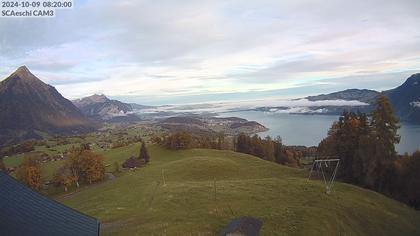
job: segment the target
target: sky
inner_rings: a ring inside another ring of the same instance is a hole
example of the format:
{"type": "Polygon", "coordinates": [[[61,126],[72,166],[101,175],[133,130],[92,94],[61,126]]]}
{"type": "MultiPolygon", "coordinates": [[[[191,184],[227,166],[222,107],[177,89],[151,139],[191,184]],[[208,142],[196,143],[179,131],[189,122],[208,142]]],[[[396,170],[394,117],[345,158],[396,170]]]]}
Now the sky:
{"type": "Polygon", "coordinates": [[[21,65],[25,65],[43,81],[52,85],[66,98],[74,99],[98,93],[127,102],[134,102],[147,105],[172,104],[258,99],[293,98],[326,93],[349,88],[363,88],[383,90],[395,87],[404,82],[411,74],[420,72],[420,0],[333,0],[200,0],[154,1],[130,0],[75,0],[73,9],[58,10],[56,18],[0,18],[0,78],[4,79],[21,65]]]}

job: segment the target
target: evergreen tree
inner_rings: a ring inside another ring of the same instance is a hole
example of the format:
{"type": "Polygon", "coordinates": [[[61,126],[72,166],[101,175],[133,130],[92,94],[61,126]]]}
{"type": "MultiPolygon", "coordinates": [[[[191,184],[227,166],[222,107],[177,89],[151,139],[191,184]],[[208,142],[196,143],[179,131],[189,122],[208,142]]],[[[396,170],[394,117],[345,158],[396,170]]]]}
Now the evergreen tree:
{"type": "Polygon", "coordinates": [[[358,146],[356,151],[355,149],[355,154],[352,166],[353,172],[353,182],[360,185],[365,186],[371,186],[370,170],[371,170],[373,165],[375,165],[375,162],[372,162],[372,158],[374,151],[373,138],[372,140],[371,129],[367,116],[363,113],[359,113],[358,116],[359,122],[360,120],[358,139],[358,146]]]}
{"type": "Polygon", "coordinates": [[[223,132],[219,132],[221,133],[218,133],[217,140],[217,149],[222,150],[224,145],[224,136],[225,136],[223,132]]]}
{"type": "Polygon", "coordinates": [[[285,157],[283,150],[282,140],[280,136],[277,136],[275,140],[274,141],[274,154],[275,162],[279,163],[280,164],[285,164],[285,157]]]}
{"type": "Polygon", "coordinates": [[[270,161],[275,161],[274,152],[275,146],[273,141],[271,137],[269,136],[267,136],[264,140],[264,159],[270,161]]]}
{"type": "Polygon", "coordinates": [[[394,114],[391,104],[389,100],[386,96],[382,95],[378,99],[375,110],[372,115],[372,125],[375,139],[377,142],[378,148],[382,151],[383,158],[388,159],[393,159],[396,155],[395,144],[398,144],[400,141],[400,137],[397,132],[400,127],[398,118],[394,114]]]}
{"type": "Polygon", "coordinates": [[[324,157],[337,156],[340,160],[340,169],[338,173],[338,177],[348,182],[354,183],[358,183],[363,180],[364,172],[364,154],[368,151],[363,149],[371,146],[366,146],[366,144],[370,143],[370,138],[369,134],[370,130],[366,115],[361,113],[343,112],[342,116],[339,119],[339,121],[333,124],[328,133],[328,137],[319,143],[318,152],[319,156],[324,157]],[[360,150],[361,147],[363,151],[360,150]]]}
{"type": "Polygon", "coordinates": [[[397,154],[395,148],[395,144],[398,144],[400,140],[400,136],[398,134],[399,124],[399,120],[395,115],[393,111],[392,106],[388,98],[382,95],[378,98],[377,102],[376,107],[372,115],[372,120],[371,125],[373,130],[373,134],[375,149],[375,155],[372,157],[375,159],[376,165],[374,169],[370,170],[374,184],[374,188],[380,191],[382,191],[384,187],[388,168],[392,161],[396,158],[397,154]]]}
{"type": "Polygon", "coordinates": [[[237,137],[236,142],[236,151],[239,152],[249,154],[251,154],[250,145],[250,140],[249,136],[246,135],[242,133],[237,137]]]}
{"type": "Polygon", "coordinates": [[[249,154],[262,158],[264,158],[264,149],[261,138],[256,134],[254,135],[253,135],[251,139],[251,143],[250,148],[251,146],[251,153],[249,154]]]}
{"type": "Polygon", "coordinates": [[[144,163],[148,163],[150,160],[150,156],[147,149],[144,141],[143,140],[141,147],[139,158],[140,159],[142,159],[146,162],[144,163]]]}

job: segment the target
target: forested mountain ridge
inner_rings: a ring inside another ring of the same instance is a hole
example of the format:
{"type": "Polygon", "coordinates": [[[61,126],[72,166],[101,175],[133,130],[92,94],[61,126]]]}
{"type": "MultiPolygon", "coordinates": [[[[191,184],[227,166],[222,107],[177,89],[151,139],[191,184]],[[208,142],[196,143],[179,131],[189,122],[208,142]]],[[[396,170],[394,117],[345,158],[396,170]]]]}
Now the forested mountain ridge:
{"type": "MultiPolygon", "coordinates": [[[[376,102],[378,97],[382,94],[388,97],[398,117],[403,121],[407,121],[416,123],[420,123],[420,72],[412,75],[401,85],[395,88],[381,92],[365,89],[349,89],[328,94],[323,94],[315,96],[304,97],[310,101],[335,100],[344,100],[348,101],[355,100],[369,104],[369,105],[363,108],[363,112],[368,112],[372,111],[376,102]]],[[[338,114],[342,112],[343,108],[338,113],[338,114]]],[[[360,109],[357,106],[356,109],[360,109]]]]}

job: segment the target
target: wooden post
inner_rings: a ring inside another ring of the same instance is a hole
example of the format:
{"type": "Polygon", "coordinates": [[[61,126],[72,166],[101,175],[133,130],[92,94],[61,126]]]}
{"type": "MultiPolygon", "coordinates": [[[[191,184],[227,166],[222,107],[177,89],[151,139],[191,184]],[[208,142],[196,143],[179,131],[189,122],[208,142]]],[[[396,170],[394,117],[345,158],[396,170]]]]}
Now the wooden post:
{"type": "Polygon", "coordinates": [[[165,178],[164,173],[164,169],[162,169],[162,174],[163,182],[163,186],[166,186],[165,178]]]}
{"type": "Polygon", "coordinates": [[[217,216],[219,215],[218,210],[217,195],[216,183],[216,179],[214,179],[214,199],[216,207],[215,210],[216,210],[216,214],[217,216]]]}
{"type": "Polygon", "coordinates": [[[214,200],[217,201],[217,196],[216,183],[216,179],[214,179],[214,200]]]}

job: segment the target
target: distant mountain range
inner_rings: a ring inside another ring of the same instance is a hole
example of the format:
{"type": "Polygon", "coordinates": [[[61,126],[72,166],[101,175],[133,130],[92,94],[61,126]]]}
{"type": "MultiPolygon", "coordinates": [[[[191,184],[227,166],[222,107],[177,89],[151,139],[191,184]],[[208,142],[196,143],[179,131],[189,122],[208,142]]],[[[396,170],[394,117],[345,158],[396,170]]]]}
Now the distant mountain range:
{"type": "Polygon", "coordinates": [[[139,110],[149,108],[151,107],[132,103],[130,104],[121,102],[121,101],[109,99],[104,95],[99,95],[95,94],[81,99],[73,100],[73,104],[81,110],[86,116],[94,118],[100,120],[104,120],[108,121],[117,120],[117,121],[128,120],[133,121],[139,118],[131,113],[135,110],[139,110]]]}
{"type": "Polygon", "coordinates": [[[73,103],[66,99],[53,87],[44,83],[30,72],[27,67],[22,66],[0,83],[0,144],[16,143],[31,138],[39,138],[42,132],[53,134],[72,134],[90,131],[95,128],[95,123],[85,117],[73,103]]]}
{"type": "MultiPolygon", "coordinates": [[[[165,107],[153,107],[136,104],[125,103],[107,98],[105,95],[94,95],[76,100],[72,102],[63,97],[55,88],[43,82],[31,73],[26,67],[22,66],[0,83],[0,145],[16,143],[33,138],[40,138],[44,133],[51,134],[76,134],[95,130],[101,122],[128,122],[137,121],[141,119],[136,110],[152,108],[161,108],[165,107]]],[[[396,113],[402,121],[420,123],[420,74],[413,74],[402,85],[394,89],[381,92],[364,89],[350,89],[333,93],[307,97],[303,100],[317,105],[310,105],[298,113],[323,114],[340,114],[344,109],[356,111],[371,112],[374,108],[375,102],[380,93],[389,97],[396,113]],[[336,101],[346,101],[346,103],[339,103],[329,104],[331,100],[336,101]]],[[[293,113],[289,106],[284,107],[280,106],[257,106],[252,109],[273,112],[282,112],[288,109],[293,113]]],[[[182,113],[188,113],[183,106],[181,111],[171,112],[175,115],[182,113]]],[[[298,107],[303,99],[290,102],[298,107]]],[[[159,111],[151,114],[160,115],[159,111]]],[[[210,105],[212,111],[216,108],[210,105]]],[[[199,111],[204,109],[199,107],[199,111]]],[[[236,109],[244,109],[239,107],[236,109]]]]}
{"type": "Polygon", "coordinates": [[[385,95],[389,97],[394,108],[394,109],[401,120],[414,122],[416,123],[420,123],[420,72],[411,76],[400,86],[396,88],[391,90],[385,91],[385,95]]]}
{"type": "MultiPolygon", "coordinates": [[[[377,98],[382,94],[389,98],[393,106],[395,113],[399,116],[400,120],[416,123],[420,123],[420,73],[412,75],[401,85],[393,89],[380,92],[372,90],[362,89],[350,89],[332,93],[306,97],[310,101],[340,100],[351,101],[355,100],[369,104],[369,105],[361,107],[353,107],[352,110],[360,110],[364,112],[370,112],[374,109],[377,98]]],[[[342,112],[343,108],[339,109],[335,108],[334,112],[342,112]]]]}
{"type": "Polygon", "coordinates": [[[133,110],[131,105],[115,100],[108,99],[105,95],[100,95],[94,94],[96,95],[89,96],[81,99],[73,100],[73,104],[81,110],[84,115],[91,117],[105,120],[110,119],[116,116],[124,116],[129,112],[133,110]]]}
{"type": "Polygon", "coordinates": [[[377,98],[380,94],[380,92],[374,90],[362,89],[348,89],[346,90],[345,90],[328,94],[323,94],[315,96],[309,96],[305,98],[309,100],[310,101],[314,101],[333,100],[337,100],[354,101],[354,100],[366,103],[373,104],[376,100],[377,98]]]}

